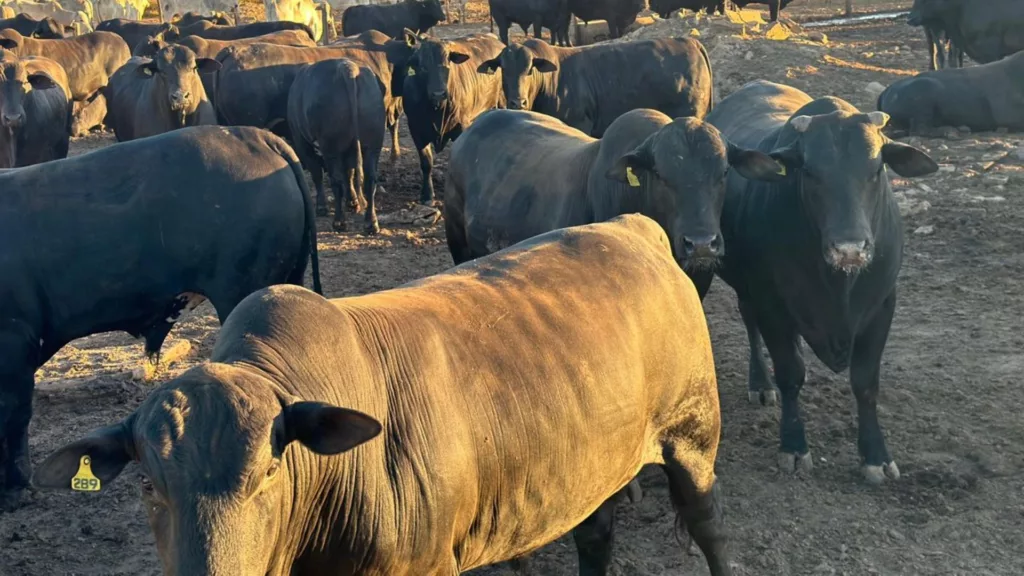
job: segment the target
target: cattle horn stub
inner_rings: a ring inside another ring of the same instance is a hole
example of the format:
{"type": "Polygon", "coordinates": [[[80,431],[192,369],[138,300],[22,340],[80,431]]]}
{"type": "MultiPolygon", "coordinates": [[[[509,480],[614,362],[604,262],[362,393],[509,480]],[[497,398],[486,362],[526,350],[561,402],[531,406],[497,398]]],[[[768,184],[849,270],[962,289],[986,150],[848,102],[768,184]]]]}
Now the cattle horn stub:
{"type": "Polygon", "coordinates": [[[882,128],[886,126],[890,119],[889,115],[883,112],[879,111],[875,111],[867,113],[867,115],[871,123],[878,128],[882,128]]]}
{"type": "Polygon", "coordinates": [[[790,123],[797,132],[804,133],[809,127],[813,119],[810,116],[802,115],[801,116],[797,116],[791,119],[790,123]]]}

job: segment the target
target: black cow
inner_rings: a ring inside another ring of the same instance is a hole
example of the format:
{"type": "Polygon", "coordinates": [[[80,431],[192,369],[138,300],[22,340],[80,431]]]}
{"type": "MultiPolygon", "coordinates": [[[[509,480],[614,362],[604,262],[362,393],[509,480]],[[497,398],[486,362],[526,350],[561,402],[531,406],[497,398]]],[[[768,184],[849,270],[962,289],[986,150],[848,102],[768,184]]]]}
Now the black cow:
{"type": "Polygon", "coordinates": [[[597,20],[605,20],[608,25],[610,38],[619,38],[625,31],[627,27],[634,23],[638,14],[645,9],[645,0],[567,0],[570,12],[585,23],[597,20]]]}
{"type": "Polygon", "coordinates": [[[145,337],[147,355],[154,360],[180,312],[209,298],[222,321],[249,292],[277,283],[302,284],[308,260],[312,260],[314,287],[320,291],[313,208],[299,160],[280,138],[253,128],[196,127],[104,148],[91,153],[0,174],[0,227],[6,241],[0,244],[0,410],[0,499],[13,504],[30,477],[27,436],[35,371],[68,342],[95,333],[118,330],[145,337]]]}
{"type": "Polygon", "coordinates": [[[208,21],[203,20],[187,26],[178,27],[180,37],[197,36],[208,39],[221,40],[236,40],[254,37],[286,30],[298,30],[303,31],[309,35],[310,39],[315,40],[315,35],[312,29],[306,24],[286,20],[269,22],[257,22],[233,26],[223,26],[214,24],[208,21]]]}
{"type": "Polygon", "coordinates": [[[225,49],[232,46],[243,46],[256,43],[271,44],[286,46],[307,47],[313,47],[317,46],[316,42],[310,38],[306,32],[301,30],[285,30],[253,37],[234,40],[222,40],[208,39],[196,36],[188,36],[175,41],[175,43],[190,48],[198,57],[215,58],[225,49]]]}
{"type": "Polygon", "coordinates": [[[1024,3],[1017,0],[915,0],[907,22],[913,26],[930,25],[941,26],[955,46],[961,49],[974,60],[980,63],[993,62],[1024,49],[1024,36],[1021,32],[1024,27],[1024,3]]]}
{"type": "Polygon", "coordinates": [[[880,363],[895,308],[897,276],[901,266],[904,240],[901,216],[889,183],[886,164],[903,177],[916,177],[937,171],[937,164],[921,150],[887,139],[881,131],[889,118],[882,112],[862,113],[842,99],[827,97],[814,100],[795,88],[762,81],[751,83],[721,101],[707,119],[735,144],[764,151],[786,166],[787,178],[779,183],[751,182],[736,173],[730,174],[721,227],[728,250],[718,273],[736,291],[751,350],[749,392],[752,400],[774,402],[775,394],[760,347],[761,335],[771,356],[782,404],[780,469],[787,471],[809,470],[812,466],[797,398],[806,378],[800,337],[826,366],[837,373],[848,368],[859,415],[859,448],[866,478],[872,483],[898,478],[899,470],[888,452],[877,417],[880,363]]]}
{"type": "Polygon", "coordinates": [[[426,33],[440,22],[444,22],[447,18],[439,0],[404,0],[399,3],[387,5],[365,5],[353,6],[345,10],[342,16],[342,28],[344,36],[352,36],[369,31],[375,30],[396,39],[402,38],[406,29],[419,33],[426,33]]]}
{"type": "Polygon", "coordinates": [[[217,74],[217,91],[214,100],[220,122],[224,124],[250,125],[272,129],[287,136],[287,107],[289,91],[295,76],[304,65],[328,59],[346,58],[373,71],[388,89],[385,94],[385,107],[392,136],[393,156],[398,156],[398,124],[401,111],[401,91],[395,89],[394,72],[402,66],[414,49],[409,45],[417,42],[414,34],[404,40],[392,40],[380,32],[370,31],[325,47],[303,48],[257,44],[228,48],[218,58],[223,67],[217,74]]]}
{"type": "Polygon", "coordinates": [[[111,32],[93,32],[70,38],[57,40],[42,40],[25,37],[13,30],[1,30],[0,35],[0,47],[10,50],[20,57],[31,56],[41,56],[55,61],[65,69],[69,80],[69,86],[73,100],[84,101],[89,99],[108,83],[108,78],[130,58],[130,50],[121,37],[111,32]]]}
{"type": "Polygon", "coordinates": [[[663,18],[669,18],[673,11],[687,9],[696,12],[703,10],[712,15],[716,10],[723,15],[725,14],[725,4],[726,0],[650,0],[650,9],[658,14],[663,18]]]}
{"type": "Polygon", "coordinates": [[[331,59],[308,65],[297,74],[291,86],[288,103],[288,124],[297,155],[311,175],[316,188],[318,214],[327,214],[323,183],[325,167],[330,180],[335,200],[334,230],[346,230],[344,198],[352,200],[359,211],[364,197],[367,201],[365,222],[369,234],[380,232],[375,207],[375,196],[377,167],[383,143],[386,118],[384,103],[385,86],[369,68],[361,67],[346,59],[331,59]]]}
{"type": "Polygon", "coordinates": [[[540,39],[542,35],[542,28],[547,27],[551,32],[551,43],[563,46],[570,46],[569,27],[571,16],[568,7],[568,0],[489,0],[489,9],[491,17],[499,29],[499,35],[503,43],[509,44],[508,32],[511,24],[518,24],[528,36],[531,25],[536,38],[540,39]]]}
{"type": "Polygon", "coordinates": [[[688,38],[667,38],[575,48],[553,47],[541,40],[533,39],[504,48],[498,57],[483,64],[479,70],[487,74],[501,68],[504,94],[509,108],[531,110],[554,116],[567,124],[598,138],[613,121],[627,111],[638,108],[656,109],[672,117],[692,116],[703,118],[713,107],[713,82],[711,66],[706,50],[699,41],[688,38]]]}
{"type": "Polygon", "coordinates": [[[940,126],[966,126],[975,131],[988,131],[997,129],[1024,130],[1024,52],[1019,52],[1000,61],[968,68],[931,71],[893,83],[878,98],[878,109],[890,115],[893,126],[907,129],[916,134],[933,135],[940,126]]]}
{"type": "Polygon", "coordinates": [[[771,23],[777,21],[780,11],[788,6],[793,0],[731,0],[738,8],[744,8],[751,4],[758,4],[767,5],[769,9],[770,19],[771,23]]]}
{"type": "Polygon", "coordinates": [[[403,106],[409,125],[410,134],[419,153],[422,178],[420,203],[432,205],[434,197],[432,177],[434,152],[440,152],[464,131],[480,113],[505,104],[500,75],[482,75],[475,72],[485,62],[498,56],[504,46],[496,36],[485,34],[449,41],[423,37],[410,58],[403,85],[403,106]]]}
{"type": "MultiPolygon", "coordinates": [[[[722,137],[716,128],[696,118],[671,119],[658,111],[641,109],[628,112],[615,121],[598,141],[549,117],[532,112],[497,110],[482,114],[452,147],[446,183],[444,208],[447,242],[456,264],[500,250],[524,239],[559,228],[607,220],[622,214],[639,212],[657,221],[667,232],[676,260],[687,270],[710,270],[725,250],[718,227],[729,166],[752,179],[779,180],[784,168],[765,153],[737,148],[722,137]]],[[[702,297],[711,282],[697,288],[702,297]]]]}
{"type": "Polygon", "coordinates": [[[168,42],[174,41],[180,36],[179,28],[169,23],[150,23],[118,18],[100,22],[96,27],[96,31],[112,32],[122,37],[128,47],[133,49],[143,41],[150,37],[158,37],[168,42]]]}
{"type": "Polygon", "coordinates": [[[220,12],[216,12],[210,15],[204,15],[200,13],[190,11],[176,18],[172,18],[172,22],[175,26],[184,27],[192,25],[202,21],[206,21],[219,26],[229,26],[232,24],[224,13],[220,12]]]}
{"type": "Polygon", "coordinates": [[[330,301],[299,287],[275,286],[252,295],[236,308],[222,328],[210,361],[157,388],[129,418],[58,449],[41,464],[33,480],[38,487],[68,490],[87,456],[98,487],[107,487],[132,459],[142,475],[141,495],[166,573],[184,575],[339,574],[451,576],[523,555],[574,529],[583,574],[607,574],[612,560],[616,494],[646,463],[661,465],[680,532],[688,532],[703,552],[712,576],[732,575],[716,488],[715,462],[721,428],[714,362],[704,313],[691,283],[673,262],[665,233],[650,219],[631,214],[609,222],[551,232],[494,255],[394,290],[330,301]]]}
{"type": "Polygon", "coordinates": [[[36,57],[19,58],[11,52],[0,50],[0,128],[0,168],[14,168],[66,157],[68,152],[71,118],[73,109],[66,75],[62,67],[54,61],[36,57]]]}
{"type": "Polygon", "coordinates": [[[40,20],[36,20],[29,15],[21,13],[11,18],[4,19],[0,19],[0,30],[10,29],[15,30],[24,36],[40,39],[60,39],[64,38],[63,32],[60,25],[51,17],[47,17],[40,20]]]}
{"type": "Polygon", "coordinates": [[[114,74],[105,90],[109,111],[105,124],[114,130],[118,142],[151,136],[189,126],[217,124],[216,115],[200,79],[200,73],[213,73],[221,67],[218,61],[207,58],[197,58],[189,48],[177,45],[167,45],[151,58],[133,58],[114,74]]]}

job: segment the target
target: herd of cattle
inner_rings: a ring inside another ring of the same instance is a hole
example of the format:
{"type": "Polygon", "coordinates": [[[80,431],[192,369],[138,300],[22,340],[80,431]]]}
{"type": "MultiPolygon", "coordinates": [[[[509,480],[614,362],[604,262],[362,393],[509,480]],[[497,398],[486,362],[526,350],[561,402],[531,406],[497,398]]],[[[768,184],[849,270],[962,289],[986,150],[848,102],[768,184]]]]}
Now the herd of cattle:
{"type": "MultiPolygon", "coordinates": [[[[142,493],[165,568],[172,574],[455,574],[482,565],[515,560],[572,529],[584,575],[608,573],[617,493],[639,497],[634,478],[646,463],[664,467],[679,528],[693,536],[714,575],[731,574],[713,471],[721,424],[713,358],[701,301],[716,274],[735,290],[749,338],[749,396],[755,403],[781,403],[780,468],[794,472],[812,467],[798,399],[805,375],[801,338],[830,370],[849,371],[859,419],[858,448],[868,482],[900,478],[877,419],[880,365],[894,312],[904,230],[885,167],[908,179],[939,169],[925,152],[886,136],[887,124],[922,131],[949,124],[981,130],[1024,127],[1023,6],[1015,0],[916,0],[910,19],[985,65],[932,71],[893,84],[867,113],[836,97],[815,98],[791,87],[758,80],[715,102],[711,59],[696,38],[669,38],[561,48],[535,38],[512,44],[489,34],[442,41],[427,31],[445,17],[437,0],[407,0],[392,6],[357,6],[344,13],[342,39],[320,47],[310,26],[285,20],[232,26],[220,15],[185,14],[170,24],[113,19],[72,38],[16,15],[0,33],[0,165],[0,231],[0,504],[13,508],[30,482],[40,488],[99,490],[134,460],[143,474],[142,493]],[[57,450],[31,474],[28,444],[35,371],[68,342],[92,334],[120,329],[142,339],[151,364],[176,320],[207,299],[224,324],[210,361],[161,386],[127,419],[57,450]],[[388,129],[396,158],[400,115],[404,114],[422,166],[421,203],[433,203],[432,155],[453,141],[442,206],[454,270],[390,291],[329,301],[321,297],[315,217],[329,215],[324,173],[334,194],[333,228],[345,230],[347,210],[364,211],[367,232],[379,231],[374,204],[379,159],[388,129]],[[67,160],[69,136],[97,125],[111,127],[120,143],[67,160]],[[300,288],[309,265],[316,293],[300,288]]],[[[506,40],[508,22],[551,28],[554,44],[567,40],[558,25],[535,14],[567,0],[491,0],[492,14],[506,40]],[[535,16],[512,19],[511,7],[535,16]]],[[[602,0],[618,10],[633,0],[602,0]]]]}

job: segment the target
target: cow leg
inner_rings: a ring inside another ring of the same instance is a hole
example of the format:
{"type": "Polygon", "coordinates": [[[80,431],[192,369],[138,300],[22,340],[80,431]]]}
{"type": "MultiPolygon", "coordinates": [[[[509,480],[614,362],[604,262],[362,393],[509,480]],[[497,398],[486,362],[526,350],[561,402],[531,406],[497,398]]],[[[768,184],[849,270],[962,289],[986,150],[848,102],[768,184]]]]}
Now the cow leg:
{"type": "Polygon", "coordinates": [[[850,374],[850,379],[858,410],[858,445],[863,464],[863,473],[869,483],[880,484],[887,478],[894,480],[899,479],[900,473],[887,448],[881,428],[878,421],[877,402],[879,387],[881,358],[888,338],[895,307],[896,296],[895,291],[886,298],[881,308],[863,332],[856,337],[852,352],[850,374]]]}
{"type": "Polygon", "coordinates": [[[611,563],[614,540],[614,528],[616,513],[616,498],[613,497],[604,502],[591,516],[573,530],[573,534],[579,556],[580,576],[604,576],[608,574],[611,563]]]}
{"type": "Polygon", "coordinates": [[[779,6],[780,0],[769,0],[768,4],[770,13],[770,22],[776,22],[778,19],[780,8],[779,6]]]}
{"type": "MultiPolygon", "coordinates": [[[[535,38],[539,39],[543,39],[542,37],[543,27],[540,22],[533,22],[533,29],[535,38]]],[[[553,37],[553,32],[552,35],[553,37]]]]}
{"type": "Polygon", "coordinates": [[[939,67],[939,55],[942,51],[941,47],[932,29],[925,27],[926,42],[929,50],[929,70],[937,70],[939,67]]]}
{"type": "MultiPolygon", "coordinates": [[[[493,18],[492,23],[497,25],[499,33],[499,37],[503,43],[508,46],[509,42],[508,34],[511,23],[506,20],[502,18],[493,18]]],[[[493,26],[492,31],[493,33],[493,26]]]]}
{"type": "Polygon", "coordinates": [[[377,168],[379,152],[370,151],[362,150],[363,177],[363,194],[367,203],[365,216],[366,230],[366,234],[373,235],[379,233],[380,229],[375,204],[375,200],[377,185],[377,168]]]}
{"type": "Polygon", "coordinates": [[[433,161],[433,146],[429,144],[419,150],[419,155],[422,178],[420,203],[425,205],[432,206],[434,198],[434,191],[432,179],[433,161]]]}
{"type": "Polygon", "coordinates": [[[760,403],[764,405],[775,405],[777,401],[777,393],[769,377],[767,362],[762,349],[762,341],[753,305],[742,299],[739,302],[739,310],[747,332],[750,354],[748,376],[748,397],[751,403],[760,403]]]}
{"type": "Polygon", "coordinates": [[[5,352],[0,357],[0,511],[13,509],[18,505],[23,491],[28,487],[31,473],[28,445],[28,428],[33,409],[34,374],[41,352],[35,338],[18,325],[12,330],[0,331],[0,344],[5,352]]]}
{"type": "Polygon", "coordinates": [[[401,150],[399,139],[399,130],[400,114],[396,109],[388,121],[388,128],[390,132],[392,141],[391,152],[391,158],[393,162],[398,160],[401,150]]]}
{"type": "Polygon", "coordinates": [[[780,451],[779,464],[782,472],[810,471],[812,464],[806,441],[805,426],[800,413],[799,395],[805,381],[806,371],[798,335],[790,320],[760,309],[757,315],[758,324],[775,368],[775,377],[781,398],[780,441],[780,451]]]}
{"type": "Polygon", "coordinates": [[[338,159],[325,159],[326,163],[330,166],[329,179],[334,198],[334,207],[335,211],[331,226],[335,231],[342,232],[347,231],[347,225],[346,214],[349,202],[347,202],[351,193],[349,189],[352,184],[353,175],[349,171],[344,160],[338,159]]]}
{"type": "Polygon", "coordinates": [[[663,468],[668,476],[670,497],[677,515],[676,522],[677,531],[681,534],[688,533],[703,553],[712,576],[730,576],[732,572],[728,559],[727,536],[723,522],[717,487],[713,472],[713,462],[708,462],[706,455],[694,451],[691,446],[680,444],[666,449],[666,462],[663,468]],[[695,472],[705,470],[703,479],[695,472]]]}
{"type": "Polygon", "coordinates": [[[324,170],[322,158],[320,156],[305,139],[300,137],[293,142],[293,147],[303,166],[309,172],[315,188],[316,194],[316,215],[320,217],[324,217],[328,215],[328,211],[327,202],[324,190],[324,170]]]}

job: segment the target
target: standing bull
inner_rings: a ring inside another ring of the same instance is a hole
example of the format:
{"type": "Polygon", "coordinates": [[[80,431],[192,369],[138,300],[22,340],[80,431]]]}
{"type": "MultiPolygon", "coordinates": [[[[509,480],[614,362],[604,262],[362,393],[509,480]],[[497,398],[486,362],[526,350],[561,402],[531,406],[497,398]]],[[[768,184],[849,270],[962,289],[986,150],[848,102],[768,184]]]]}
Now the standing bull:
{"type": "Polygon", "coordinates": [[[142,476],[141,493],[166,574],[450,576],[525,555],[574,529],[583,574],[606,574],[612,559],[616,494],[648,463],[663,467],[677,523],[702,549],[712,576],[730,576],[725,533],[716,496],[715,459],[721,433],[714,362],[704,314],[692,284],[673,261],[668,239],[655,221],[631,214],[610,222],[549,232],[497,254],[394,290],[331,301],[297,287],[273,287],[250,296],[227,318],[209,362],[161,386],[128,418],[57,450],[36,470],[36,486],[69,490],[85,457],[98,489],[108,484],[134,459],[142,476]]]}

